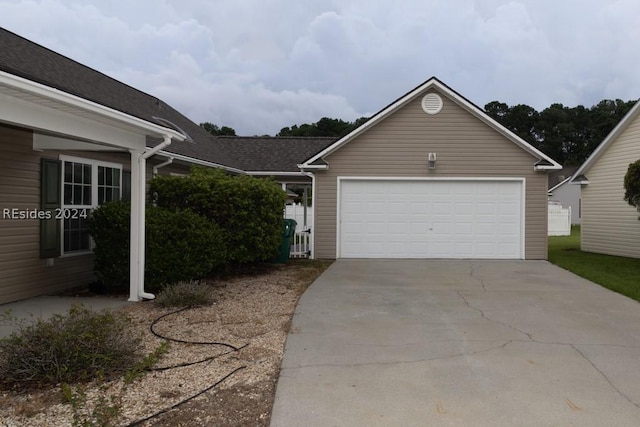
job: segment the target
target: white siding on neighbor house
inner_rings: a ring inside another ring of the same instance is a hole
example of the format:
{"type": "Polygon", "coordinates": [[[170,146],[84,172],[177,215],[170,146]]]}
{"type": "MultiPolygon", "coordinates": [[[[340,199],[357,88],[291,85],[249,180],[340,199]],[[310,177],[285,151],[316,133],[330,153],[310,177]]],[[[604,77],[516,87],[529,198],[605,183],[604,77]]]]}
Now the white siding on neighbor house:
{"type": "Polygon", "coordinates": [[[629,257],[640,258],[640,224],[638,211],[624,201],[624,176],[630,163],[640,159],[640,115],[623,131],[617,139],[610,144],[600,157],[586,173],[589,184],[583,185],[581,194],[582,204],[582,211],[581,244],[584,251],[594,252],[629,257]]]}
{"type": "Polygon", "coordinates": [[[563,208],[571,208],[571,225],[579,225],[581,222],[580,213],[580,186],[576,184],[572,184],[568,181],[553,190],[552,194],[549,198],[550,201],[557,202],[561,204],[563,208]]]}

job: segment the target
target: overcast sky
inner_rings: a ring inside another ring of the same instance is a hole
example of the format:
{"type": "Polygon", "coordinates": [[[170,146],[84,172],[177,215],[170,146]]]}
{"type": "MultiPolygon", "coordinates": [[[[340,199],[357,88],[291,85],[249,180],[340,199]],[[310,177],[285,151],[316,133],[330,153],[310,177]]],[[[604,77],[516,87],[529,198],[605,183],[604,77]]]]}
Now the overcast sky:
{"type": "Polygon", "coordinates": [[[0,26],[166,101],[197,123],[207,121],[232,127],[241,135],[274,134],[287,125],[316,122],[324,116],[349,120],[372,114],[434,75],[480,107],[495,99],[513,105],[526,104],[540,110],[554,103],[591,106],[603,99],[636,99],[640,97],[640,0],[398,0],[386,2],[363,0],[0,0],[0,26]]]}

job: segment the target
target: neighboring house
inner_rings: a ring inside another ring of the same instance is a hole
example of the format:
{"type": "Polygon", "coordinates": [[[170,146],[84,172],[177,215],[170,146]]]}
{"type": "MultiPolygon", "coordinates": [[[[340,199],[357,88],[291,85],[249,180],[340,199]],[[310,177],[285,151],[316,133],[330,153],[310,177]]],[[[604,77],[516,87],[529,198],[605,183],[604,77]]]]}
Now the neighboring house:
{"type": "Polygon", "coordinates": [[[547,209],[548,171],[562,168],[559,164],[496,122],[476,106],[437,79],[431,78],[381,111],[360,127],[301,164],[301,169],[313,173],[314,237],[313,256],[317,258],[454,258],[547,259],[547,209]]]}
{"type": "Polygon", "coordinates": [[[580,185],[581,191],[581,247],[583,251],[630,257],[640,258],[640,225],[638,210],[624,201],[624,177],[630,163],[640,159],[640,102],[636,104],[594,151],[576,172],[571,182],[580,185]]]}
{"type": "Polygon", "coordinates": [[[580,201],[580,187],[570,183],[572,177],[570,176],[548,190],[549,202],[558,203],[564,208],[571,208],[571,225],[580,225],[580,216],[581,212],[580,201]]]}
{"type": "Polygon", "coordinates": [[[230,147],[231,140],[214,137],[164,102],[8,31],[0,29],[0,214],[0,304],[86,284],[94,280],[91,240],[84,215],[104,202],[129,198],[132,204],[130,300],[153,297],[144,291],[144,205],[147,180],[154,174],[187,174],[192,165],[221,168],[235,174],[270,175],[284,182],[308,185],[312,181],[295,166],[330,143],[327,139],[290,139],[258,138],[250,144],[248,139],[237,138],[237,146],[230,147]],[[272,159],[262,167],[247,164],[250,159],[272,159]]]}

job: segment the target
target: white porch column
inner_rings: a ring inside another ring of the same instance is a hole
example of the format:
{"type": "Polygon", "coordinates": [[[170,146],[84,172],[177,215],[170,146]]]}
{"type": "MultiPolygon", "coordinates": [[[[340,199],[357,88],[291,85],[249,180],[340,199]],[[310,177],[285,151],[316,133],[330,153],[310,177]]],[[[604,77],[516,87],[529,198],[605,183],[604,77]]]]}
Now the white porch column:
{"type": "Polygon", "coordinates": [[[140,160],[142,156],[142,151],[130,150],[131,156],[131,201],[130,234],[130,294],[129,301],[140,301],[141,297],[140,292],[143,288],[142,283],[142,279],[139,274],[140,268],[140,260],[139,258],[141,243],[139,238],[140,234],[140,210],[145,201],[141,198],[140,189],[140,181],[144,182],[144,170],[140,171],[140,160]]]}

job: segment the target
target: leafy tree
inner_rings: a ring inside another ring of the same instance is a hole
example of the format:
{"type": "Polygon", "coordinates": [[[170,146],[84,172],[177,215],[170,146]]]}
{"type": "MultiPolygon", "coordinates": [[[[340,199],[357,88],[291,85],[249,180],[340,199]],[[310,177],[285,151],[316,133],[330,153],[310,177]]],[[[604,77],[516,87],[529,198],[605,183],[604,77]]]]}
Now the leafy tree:
{"type": "Polygon", "coordinates": [[[329,137],[341,137],[346,135],[356,128],[366,122],[369,118],[361,117],[353,122],[349,122],[339,119],[335,119],[324,117],[315,123],[309,124],[294,125],[290,127],[282,128],[276,136],[285,137],[289,136],[306,137],[320,137],[324,136],[329,137]]]}
{"type": "Polygon", "coordinates": [[[208,122],[204,122],[199,125],[208,132],[216,136],[236,136],[236,131],[232,128],[225,126],[219,127],[215,124],[208,122]]]}
{"type": "Polygon", "coordinates": [[[558,103],[554,103],[540,112],[529,106],[520,104],[513,106],[497,101],[493,101],[485,105],[486,113],[529,143],[563,164],[576,165],[582,163],[634,105],[635,101],[626,101],[618,100],[604,100],[589,109],[581,105],[574,107],[567,107],[558,103]]]}

